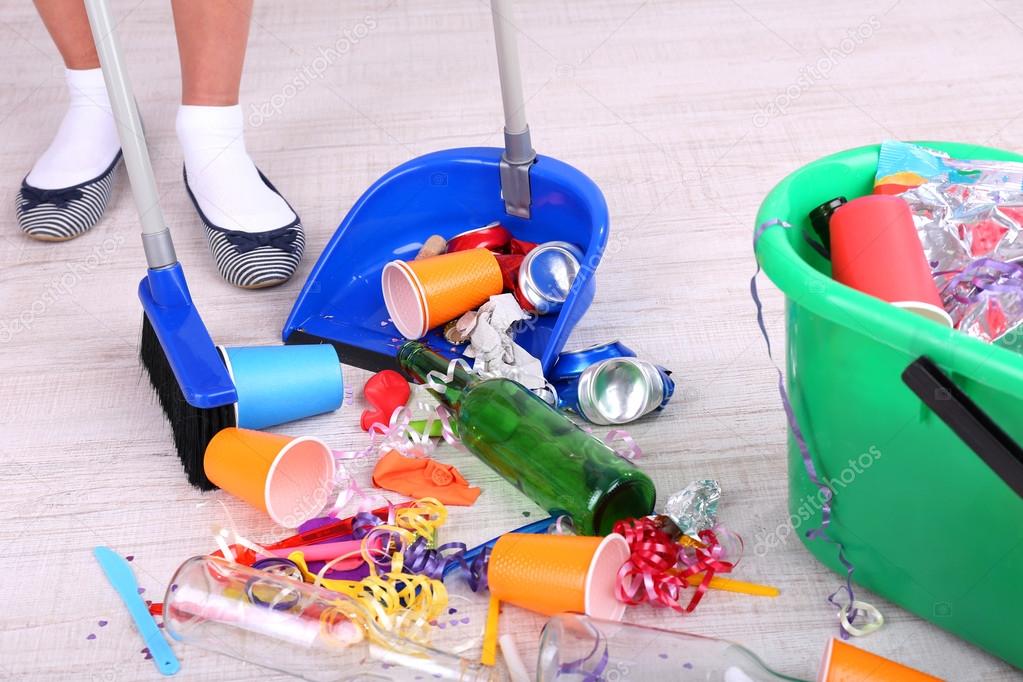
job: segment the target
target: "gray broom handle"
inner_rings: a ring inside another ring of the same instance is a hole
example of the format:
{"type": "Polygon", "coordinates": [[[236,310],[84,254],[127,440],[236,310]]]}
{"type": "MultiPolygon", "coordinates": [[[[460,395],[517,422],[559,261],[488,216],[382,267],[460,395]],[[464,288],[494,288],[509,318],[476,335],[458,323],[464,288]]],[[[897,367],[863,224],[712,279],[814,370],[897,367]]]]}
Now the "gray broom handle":
{"type": "Polygon", "coordinates": [[[143,130],[107,0],[84,0],[119,135],[125,164],[141,225],[142,239],[149,268],[155,269],[174,265],[177,261],[170,233],[159,205],[159,197],[143,130]]]}
{"type": "Polygon", "coordinates": [[[503,105],[505,117],[506,159],[509,163],[516,164],[531,162],[535,156],[529,141],[529,129],[526,118],[525,103],[515,27],[513,23],[513,4],[511,0],[491,0],[491,4],[503,105]]]}

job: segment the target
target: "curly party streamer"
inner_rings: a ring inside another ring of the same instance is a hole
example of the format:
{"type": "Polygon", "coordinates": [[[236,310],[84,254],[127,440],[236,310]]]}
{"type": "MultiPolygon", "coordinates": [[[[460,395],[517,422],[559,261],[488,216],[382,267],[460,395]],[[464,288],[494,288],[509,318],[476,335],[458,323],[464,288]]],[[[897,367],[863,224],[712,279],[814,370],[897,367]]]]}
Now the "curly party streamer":
{"type": "Polygon", "coordinates": [[[630,559],[619,570],[616,581],[616,597],[628,605],[637,605],[644,602],[688,613],[693,611],[706,593],[715,574],[731,572],[734,564],[724,560],[724,550],[713,531],[702,531],[699,536],[700,543],[679,544],[650,517],[627,519],[615,523],[614,531],[624,536],[630,547],[630,559]],[[690,586],[689,577],[703,574],[695,588],[695,593],[686,606],[682,605],[683,592],[690,586]]]}

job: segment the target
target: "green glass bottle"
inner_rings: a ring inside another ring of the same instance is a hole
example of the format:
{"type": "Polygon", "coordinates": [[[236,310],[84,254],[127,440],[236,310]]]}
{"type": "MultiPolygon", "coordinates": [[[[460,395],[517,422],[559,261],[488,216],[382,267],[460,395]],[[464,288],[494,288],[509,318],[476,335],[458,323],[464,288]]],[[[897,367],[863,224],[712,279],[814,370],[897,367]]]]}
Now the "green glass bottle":
{"type": "MultiPolygon", "coordinates": [[[[656,490],[650,479],[630,462],[620,457],[606,444],[579,428],[569,419],[517,382],[505,378],[479,379],[457,365],[444,391],[434,390],[438,398],[453,410],[459,436],[467,448],[549,513],[570,515],[579,534],[602,535],[610,533],[615,522],[623,518],[644,516],[652,513],[656,490]]],[[[398,359],[402,368],[417,381],[424,382],[431,370],[446,376],[450,362],[419,342],[407,342],[400,349],[398,359]]]]}

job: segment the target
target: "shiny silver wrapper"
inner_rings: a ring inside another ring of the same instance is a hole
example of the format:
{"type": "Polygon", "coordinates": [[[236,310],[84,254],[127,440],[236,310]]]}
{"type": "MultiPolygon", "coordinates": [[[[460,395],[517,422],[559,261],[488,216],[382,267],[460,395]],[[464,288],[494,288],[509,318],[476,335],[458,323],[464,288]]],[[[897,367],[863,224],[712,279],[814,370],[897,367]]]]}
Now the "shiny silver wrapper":
{"type": "Polygon", "coordinates": [[[671,519],[683,534],[695,536],[701,531],[713,528],[716,524],[717,510],[721,492],[719,483],[712,479],[693,481],[682,490],[671,495],[665,504],[663,514],[671,519]]]}
{"type": "Polygon", "coordinates": [[[900,195],[910,206],[918,235],[935,276],[944,304],[957,329],[983,340],[1011,346],[1023,335],[1023,295],[1017,292],[965,291],[963,286],[952,286],[955,276],[980,259],[986,258],[1006,262],[1023,262],[1023,191],[1017,186],[997,184],[958,184],[934,181],[909,190],[900,195]]]}
{"type": "Polygon", "coordinates": [[[655,410],[664,403],[668,389],[657,367],[646,361],[631,357],[618,357],[604,360],[589,366],[579,376],[577,388],[578,411],[586,420],[599,425],[619,425],[632,422],[655,410]]]}

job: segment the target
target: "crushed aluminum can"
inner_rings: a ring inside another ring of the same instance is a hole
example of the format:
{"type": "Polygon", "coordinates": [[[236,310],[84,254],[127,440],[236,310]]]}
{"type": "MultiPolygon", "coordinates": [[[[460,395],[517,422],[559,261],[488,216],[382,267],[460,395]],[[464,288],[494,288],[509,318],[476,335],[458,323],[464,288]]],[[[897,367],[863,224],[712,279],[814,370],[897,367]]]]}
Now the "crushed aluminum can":
{"type": "Polygon", "coordinates": [[[575,351],[565,351],[561,353],[548,373],[548,378],[554,383],[573,382],[589,366],[606,359],[620,357],[637,357],[636,353],[618,340],[606,343],[597,344],[575,351]]]}
{"type": "Polygon", "coordinates": [[[461,233],[449,239],[446,245],[448,253],[476,248],[484,248],[494,251],[499,251],[505,248],[512,238],[511,233],[499,223],[495,221],[484,226],[461,233]]]}
{"type": "Polygon", "coordinates": [[[667,371],[646,361],[631,357],[618,357],[603,360],[586,368],[579,376],[576,391],[576,411],[590,422],[599,425],[619,425],[632,422],[666,405],[674,393],[674,383],[667,371]]]}
{"type": "Polygon", "coordinates": [[[541,244],[527,253],[519,269],[518,282],[521,294],[532,307],[541,315],[558,312],[567,298],[583,262],[583,254],[578,247],[567,242],[553,241],[541,244]]]}

